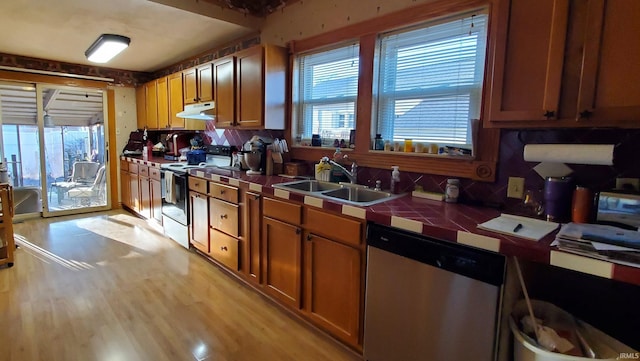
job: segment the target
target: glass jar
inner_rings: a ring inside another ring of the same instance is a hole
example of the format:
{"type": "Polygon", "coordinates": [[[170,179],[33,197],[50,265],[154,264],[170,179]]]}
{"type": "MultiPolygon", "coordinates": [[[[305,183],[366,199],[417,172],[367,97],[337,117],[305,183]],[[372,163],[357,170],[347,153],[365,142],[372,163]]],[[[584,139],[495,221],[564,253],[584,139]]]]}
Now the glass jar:
{"type": "Polygon", "coordinates": [[[445,202],[451,203],[455,203],[458,201],[459,193],[459,179],[449,178],[451,179],[447,179],[447,183],[445,191],[445,202]]]}
{"type": "Polygon", "coordinates": [[[376,134],[376,136],[374,140],[374,150],[384,150],[385,146],[384,140],[382,138],[381,134],[376,134]]]}

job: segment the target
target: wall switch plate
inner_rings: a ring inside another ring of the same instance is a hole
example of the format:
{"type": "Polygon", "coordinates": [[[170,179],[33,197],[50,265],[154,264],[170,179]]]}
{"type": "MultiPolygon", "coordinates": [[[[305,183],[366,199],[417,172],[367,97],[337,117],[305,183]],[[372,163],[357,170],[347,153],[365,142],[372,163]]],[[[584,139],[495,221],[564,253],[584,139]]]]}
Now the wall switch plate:
{"type": "Polygon", "coordinates": [[[616,189],[619,190],[631,190],[640,191],[640,179],[638,178],[616,178],[616,189]]]}
{"type": "Polygon", "coordinates": [[[509,177],[508,181],[507,192],[507,197],[512,198],[522,199],[524,194],[524,189],[525,179],[520,177],[509,177]]]}

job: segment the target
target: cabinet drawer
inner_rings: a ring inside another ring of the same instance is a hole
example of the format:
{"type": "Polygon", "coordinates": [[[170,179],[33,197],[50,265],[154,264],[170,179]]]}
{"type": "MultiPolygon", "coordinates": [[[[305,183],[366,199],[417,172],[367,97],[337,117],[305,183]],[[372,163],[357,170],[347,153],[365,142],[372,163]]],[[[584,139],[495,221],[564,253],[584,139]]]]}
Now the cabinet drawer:
{"type": "Polygon", "coordinates": [[[207,192],[207,184],[208,182],[202,179],[194,177],[188,177],[188,179],[189,189],[200,193],[206,194],[207,192]]]}
{"type": "Polygon", "coordinates": [[[149,167],[149,176],[151,179],[160,180],[161,180],[160,169],[158,168],[153,167],[149,167]]]}
{"type": "Polygon", "coordinates": [[[238,240],[214,229],[210,229],[210,250],[209,254],[216,260],[232,270],[237,271],[238,269],[238,240]]]}
{"type": "Polygon", "coordinates": [[[213,197],[233,203],[237,204],[239,199],[238,194],[238,188],[230,186],[220,184],[212,182],[209,182],[209,196],[213,197]]]}
{"type": "Polygon", "coordinates": [[[140,176],[149,177],[149,167],[144,165],[140,165],[138,169],[138,173],[140,176]]]}
{"type": "Polygon", "coordinates": [[[128,162],[128,171],[133,174],[138,174],[139,165],[134,163],[128,162]]]}
{"type": "Polygon", "coordinates": [[[269,217],[283,221],[291,224],[295,224],[299,225],[301,222],[301,212],[302,206],[294,203],[290,203],[285,201],[276,200],[271,198],[264,198],[263,207],[263,215],[269,217]]]}
{"type": "Polygon", "coordinates": [[[362,237],[362,223],[354,220],[344,218],[340,216],[309,208],[304,209],[305,228],[312,232],[325,236],[333,240],[341,241],[349,244],[360,245],[362,237]]]}
{"type": "Polygon", "coordinates": [[[239,220],[238,205],[237,205],[213,198],[209,198],[209,224],[210,226],[235,237],[239,237],[239,220]]]}

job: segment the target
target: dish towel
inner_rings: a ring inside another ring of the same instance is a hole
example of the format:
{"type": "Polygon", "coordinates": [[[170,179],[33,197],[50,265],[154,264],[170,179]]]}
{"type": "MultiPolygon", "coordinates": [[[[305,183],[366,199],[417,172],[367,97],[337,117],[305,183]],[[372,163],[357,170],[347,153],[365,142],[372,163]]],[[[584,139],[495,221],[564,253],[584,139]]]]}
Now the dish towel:
{"type": "Polygon", "coordinates": [[[175,193],[174,195],[175,182],[174,173],[170,171],[164,171],[165,179],[164,177],[165,185],[165,200],[167,203],[176,204],[175,193]]]}

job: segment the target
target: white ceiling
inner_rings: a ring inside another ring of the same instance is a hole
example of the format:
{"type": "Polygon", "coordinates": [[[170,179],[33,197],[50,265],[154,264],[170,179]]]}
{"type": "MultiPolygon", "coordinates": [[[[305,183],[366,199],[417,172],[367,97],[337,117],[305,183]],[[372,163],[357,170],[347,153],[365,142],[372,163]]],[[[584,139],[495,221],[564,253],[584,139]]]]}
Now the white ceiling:
{"type": "Polygon", "coordinates": [[[110,62],[101,66],[136,71],[153,72],[257,31],[262,23],[262,19],[199,0],[0,0],[0,48],[0,52],[80,64],[97,65],[87,61],[84,52],[101,33],[112,33],[131,37],[131,45],[110,62]]]}

